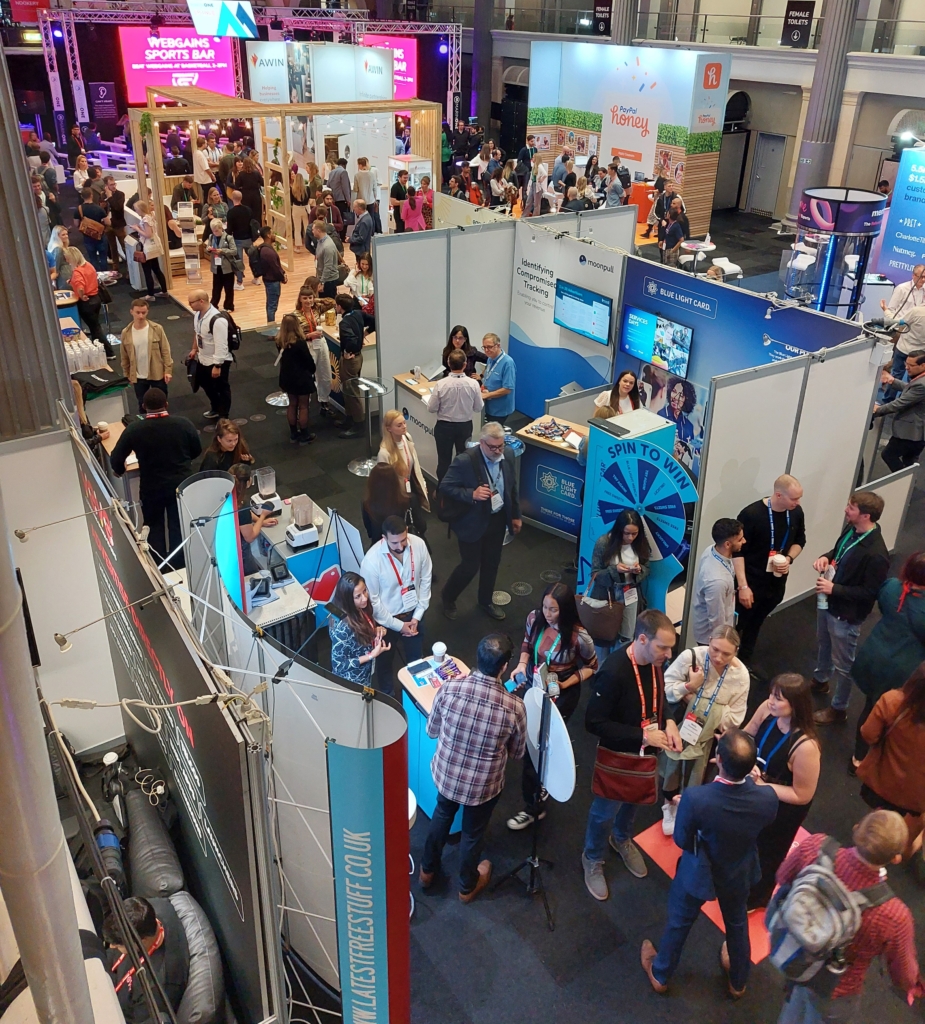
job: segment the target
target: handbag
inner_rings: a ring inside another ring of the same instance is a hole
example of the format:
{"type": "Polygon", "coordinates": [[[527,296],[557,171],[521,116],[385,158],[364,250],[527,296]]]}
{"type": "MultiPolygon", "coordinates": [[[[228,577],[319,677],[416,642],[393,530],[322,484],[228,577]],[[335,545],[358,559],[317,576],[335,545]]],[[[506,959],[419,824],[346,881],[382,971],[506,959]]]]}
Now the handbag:
{"type": "Polygon", "coordinates": [[[612,598],[612,587],[608,588],[608,606],[598,608],[585,603],[585,599],[590,591],[597,573],[593,573],[585,593],[578,603],[578,614],[582,625],[594,640],[598,640],[611,644],[619,635],[622,625],[625,607],[621,602],[614,602],[612,598]]]}
{"type": "Polygon", "coordinates": [[[99,240],[104,236],[105,226],[101,222],[82,216],[79,225],[79,231],[84,235],[95,240],[99,240]]]}
{"type": "Polygon", "coordinates": [[[98,286],[98,294],[103,305],[109,305],[113,301],[111,293],[106,285],[99,283],[98,286]]]}
{"type": "Polygon", "coordinates": [[[199,363],[197,358],[195,356],[186,358],[185,362],[187,377],[193,393],[198,392],[200,386],[199,382],[198,373],[199,363]]]}
{"type": "Polygon", "coordinates": [[[143,263],[147,262],[147,258],[144,252],[144,248],[142,243],[139,243],[135,248],[133,254],[133,261],[139,263],[143,263]]]}
{"type": "Polygon", "coordinates": [[[653,804],[657,801],[658,755],[642,755],[614,751],[599,745],[596,753],[592,781],[592,793],[605,799],[640,805],[653,804]]]}

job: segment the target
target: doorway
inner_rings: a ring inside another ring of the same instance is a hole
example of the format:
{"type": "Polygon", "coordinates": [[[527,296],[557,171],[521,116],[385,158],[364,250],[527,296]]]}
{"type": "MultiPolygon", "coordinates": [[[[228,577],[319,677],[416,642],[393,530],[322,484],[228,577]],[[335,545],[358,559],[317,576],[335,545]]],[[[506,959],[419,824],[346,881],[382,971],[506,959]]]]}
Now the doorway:
{"type": "Polygon", "coordinates": [[[781,181],[786,140],[785,136],[758,132],[758,136],[748,195],[747,212],[773,218],[781,181]]]}

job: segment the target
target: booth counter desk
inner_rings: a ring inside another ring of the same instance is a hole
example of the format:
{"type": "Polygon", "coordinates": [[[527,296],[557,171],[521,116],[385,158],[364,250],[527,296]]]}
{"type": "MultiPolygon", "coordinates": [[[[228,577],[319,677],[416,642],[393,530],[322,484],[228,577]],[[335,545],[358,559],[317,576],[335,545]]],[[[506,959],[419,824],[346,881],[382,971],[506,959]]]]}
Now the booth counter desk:
{"type": "MultiPolygon", "coordinates": [[[[431,480],[436,481],[437,454],[434,435],[434,429],[437,419],[427,408],[423,401],[432,391],[435,382],[428,381],[425,377],[415,378],[412,373],[394,375],[394,406],[402,411],[415,445],[423,472],[431,480]]],[[[480,416],[475,416],[472,421],[473,437],[477,437],[480,429],[480,416]]]]}
{"type": "Polygon", "coordinates": [[[525,449],[520,459],[520,501],[523,520],[541,529],[570,540],[576,540],[580,531],[582,499],[586,469],[578,464],[578,447],[566,441],[548,438],[529,432],[537,426],[551,424],[553,420],[568,432],[581,438],[588,438],[589,426],[545,414],[518,431],[515,435],[524,442],[525,449]]]}
{"type": "MultiPolygon", "coordinates": [[[[327,345],[331,361],[333,382],[332,395],[335,402],[343,411],[344,403],[340,380],[341,347],[339,337],[339,326],[325,324],[323,316],[318,326],[322,332],[327,345]]],[[[363,374],[379,378],[379,364],[378,351],[375,332],[365,335],[363,346],[363,374]]]]}

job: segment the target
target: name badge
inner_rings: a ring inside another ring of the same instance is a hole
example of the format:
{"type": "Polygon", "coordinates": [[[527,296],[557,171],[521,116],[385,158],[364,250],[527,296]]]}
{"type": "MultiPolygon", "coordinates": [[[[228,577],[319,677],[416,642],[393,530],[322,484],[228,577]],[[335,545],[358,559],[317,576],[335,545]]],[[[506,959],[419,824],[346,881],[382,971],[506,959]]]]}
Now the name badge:
{"type": "Polygon", "coordinates": [[[405,612],[413,610],[417,604],[416,590],[413,583],[407,587],[403,587],[401,590],[402,605],[405,612]]]}
{"type": "Polygon", "coordinates": [[[696,715],[692,713],[688,713],[685,717],[679,731],[682,740],[690,744],[696,744],[699,740],[703,730],[703,724],[699,722],[696,715]]]}
{"type": "Polygon", "coordinates": [[[775,572],[775,568],[773,564],[773,560],[777,553],[775,550],[770,550],[766,566],[766,571],[771,573],[775,572]]]}
{"type": "Polygon", "coordinates": [[[222,264],[222,256],[214,256],[214,264],[216,268],[220,268],[222,264]]]}
{"type": "Polygon", "coordinates": [[[627,586],[623,588],[624,604],[627,607],[631,607],[636,605],[638,601],[638,596],[636,588],[633,586],[627,586]]]}
{"type": "Polygon", "coordinates": [[[410,494],[412,490],[411,484],[410,479],[406,479],[405,484],[406,493],[410,494]]]}
{"type": "Polygon", "coordinates": [[[504,500],[502,494],[494,490],[491,495],[491,512],[494,513],[501,510],[504,504],[504,500]]]}

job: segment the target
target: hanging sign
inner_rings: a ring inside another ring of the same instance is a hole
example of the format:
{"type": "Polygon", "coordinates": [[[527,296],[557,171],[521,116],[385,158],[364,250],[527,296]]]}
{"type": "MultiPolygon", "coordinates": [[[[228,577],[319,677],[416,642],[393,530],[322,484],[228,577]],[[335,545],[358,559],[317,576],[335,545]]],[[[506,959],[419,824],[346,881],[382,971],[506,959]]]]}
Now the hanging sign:
{"type": "Polygon", "coordinates": [[[594,35],[610,38],[611,33],[612,7],[612,0],[604,0],[604,2],[596,2],[594,5],[594,35]]]}
{"type": "Polygon", "coordinates": [[[814,0],[788,0],[785,12],[782,32],[781,45],[796,48],[808,48],[810,41],[810,36],[815,4],[814,0]]]}

